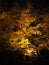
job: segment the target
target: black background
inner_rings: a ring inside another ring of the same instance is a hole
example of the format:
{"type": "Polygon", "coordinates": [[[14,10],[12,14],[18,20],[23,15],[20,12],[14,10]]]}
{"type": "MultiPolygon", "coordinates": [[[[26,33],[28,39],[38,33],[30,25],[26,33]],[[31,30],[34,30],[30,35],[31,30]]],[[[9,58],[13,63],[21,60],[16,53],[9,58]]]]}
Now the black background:
{"type": "Polygon", "coordinates": [[[26,7],[26,3],[29,2],[33,5],[35,9],[41,9],[48,8],[49,10],[49,1],[47,0],[0,0],[0,6],[4,8],[2,9],[7,9],[8,10],[14,6],[14,3],[18,2],[21,8],[22,8],[26,7]]]}

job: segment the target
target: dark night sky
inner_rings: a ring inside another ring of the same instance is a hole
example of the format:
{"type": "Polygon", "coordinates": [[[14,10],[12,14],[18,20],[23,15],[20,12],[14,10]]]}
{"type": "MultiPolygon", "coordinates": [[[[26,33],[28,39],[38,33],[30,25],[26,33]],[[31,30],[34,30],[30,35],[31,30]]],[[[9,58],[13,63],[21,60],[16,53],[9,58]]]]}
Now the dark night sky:
{"type": "Polygon", "coordinates": [[[7,7],[8,8],[12,7],[15,2],[18,2],[19,3],[21,7],[25,7],[27,1],[31,2],[34,6],[36,8],[48,8],[49,7],[49,3],[48,0],[0,0],[0,7],[2,4],[3,7],[7,7]]]}

